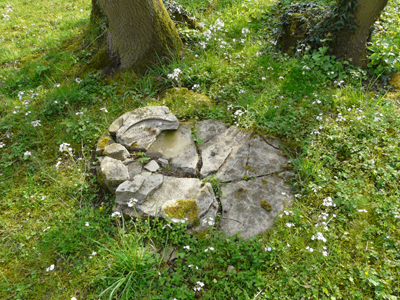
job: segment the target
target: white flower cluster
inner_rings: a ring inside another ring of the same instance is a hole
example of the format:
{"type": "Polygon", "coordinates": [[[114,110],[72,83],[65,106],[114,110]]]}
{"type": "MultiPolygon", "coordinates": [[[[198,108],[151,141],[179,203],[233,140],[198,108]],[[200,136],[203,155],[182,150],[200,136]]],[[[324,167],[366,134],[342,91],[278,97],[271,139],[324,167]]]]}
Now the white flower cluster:
{"type": "Polygon", "coordinates": [[[332,198],[330,197],[328,197],[323,200],[323,204],[321,205],[328,207],[332,206],[335,207],[336,207],[336,204],[334,204],[332,198]]]}
{"type": "Polygon", "coordinates": [[[62,143],[61,145],[60,143],[59,150],[61,152],[72,152],[72,148],[68,147],[69,146],[71,145],[67,143],[62,143]]]}
{"type": "Polygon", "coordinates": [[[215,224],[215,220],[211,217],[209,217],[202,220],[203,225],[207,225],[212,226],[215,224]]]}
{"type": "Polygon", "coordinates": [[[204,287],[204,283],[203,283],[199,281],[196,282],[196,287],[194,287],[194,291],[199,291],[204,287]]]}
{"type": "Polygon", "coordinates": [[[121,218],[122,216],[120,212],[116,211],[117,212],[113,212],[111,215],[111,217],[117,217],[121,218]]]}
{"type": "Polygon", "coordinates": [[[41,126],[40,122],[42,121],[39,120],[35,120],[37,121],[32,121],[31,124],[33,127],[41,126]]]}
{"type": "Polygon", "coordinates": [[[138,200],[134,198],[130,199],[128,203],[127,202],[128,207],[133,207],[137,202],[138,204],[138,200]]]}
{"type": "Polygon", "coordinates": [[[46,268],[46,272],[53,271],[55,267],[55,266],[53,263],[50,267],[46,268]]]}
{"type": "Polygon", "coordinates": [[[168,74],[167,77],[172,80],[177,80],[179,79],[179,75],[183,72],[178,68],[176,68],[172,74],[168,74]]]}
{"type": "Polygon", "coordinates": [[[195,266],[191,264],[192,265],[188,265],[189,268],[195,268],[197,271],[199,269],[198,266],[195,266]]]}
{"type": "Polygon", "coordinates": [[[206,248],[204,252],[208,252],[210,249],[210,251],[214,251],[214,248],[213,247],[209,247],[207,248],[206,248]]]}
{"type": "Polygon", "coordinates": [[[7,4],[5,8],[5,10],[6,14],[2,14],[2,17],[7,20],[10,20],[10,15],[6,13],[10,13],[14,11],[13,10],[11,5],[7,4]]]}
{"type": "Polygon", "coordinates": [[[242,33],[244,37],[248,37],[247,36],[250,32],[251,31],[247,28],[242,28],[242,33]]]}
{"type": "Polygon", "coordinates": [[[310,238],[313,240],[317,239],[318,240],[322,240],[325,244],[327,241],[327,240],[323,235],[321,232],[316,232],[318,233],[310,238]]]}

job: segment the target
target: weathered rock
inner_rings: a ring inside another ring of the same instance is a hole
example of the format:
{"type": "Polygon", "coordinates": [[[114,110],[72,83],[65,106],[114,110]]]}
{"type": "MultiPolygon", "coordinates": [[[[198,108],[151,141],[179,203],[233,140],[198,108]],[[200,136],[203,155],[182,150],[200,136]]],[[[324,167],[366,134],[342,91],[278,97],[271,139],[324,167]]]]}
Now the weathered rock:
{"type": "Polygon", "coordinates": [[[261,176],[271,174],[277,171],[283,170],[282,165],[288,162],[283,152],[268,144],[262,138],[247,131],[241,130],[235,127],[226,128],[222,123],[206,121],[198,123],[198,136],[207,142],[198,146],[201,151],[202,161],[202,167],[199,174],[203,177],[213,174],[223,182],[228,182],[243,179],[247,179],[252,176],[261,176]]]}
{"type": "Polygon", "coordinates": [[[191,137],[192,131],[184,126],[180,126],[178,130],[174,131],[167,131],[160,134],[156,141],[149,147],[147,155],[151,157],[155,157],[159,156],[170,161],[170,170],[187,175],[195,175],[195,171],[198,160],[198,156],[195,144],[191,137]]]}
{"type": "Polygon", "coordinates": [[[286,186],[284,180],[275,175],[266,176],[247,181],[241,181],[233,183],[229,183],[221,188],[224,195],[220,200],[222,207],[222,217],[220,223],[220,229],[228,235],[234,235],[240,231],[240,235],[245,239],[263,233],[273,226],[276,217],[286,206],[291,204],[292,200],[290,188],[286,186]]]}
{"type": "Polygon", "coordinates": [[[171,113],[170,113],[168,108],[163,106],[156,106],[152,107],[143,107],[127,113],[121,116],[110,125],[109,131],[112,136],[116,136],[117,141],[129,149],[146,151],[151,144],[155,141],[157,136],[163,131],[168,130],[175,130],[179,127],[179,123],[176,117],[171,113]]]}
{"type": "Polygon", "coordinates": [[[99,155],[97,156],[103,155],[104,148],[108,145],[115,143],[115,142],[112,138],[108,133],[104,133],[99,139],[97,143],[96,151],[96,155],[99,155]]]}
{"type": "Polygon", "coordinates": [[[146,201],[146,197],[150,196],[162,185],[163,181],[163,175],[159,174],[155,174],[147,177],[141,175],[137,175],[132,181],[128,180],[119,185],[118,189],[116,191],[116,203],[120,205],[127,205],[131,199],[134,199],[135,204],[141,204],[146,201]]]}
{"type": "Polygon", "coordinates": [[[155,172],[161,167],[158,164],[155,160],[152,160],[143,167],[150,172],[155,172]]]}
{"type": "Polygon", "coordinates": [[[217,177],[223,182],[225,182],[242,179],[246,174],[247,156],[248,158],[250,146],[248,142],[252,134],[248,131],[240,130],[233,126],[213,137],[203,144],[199,146],[202,156],[203,164],[200,174],[205,174],[208,172],[203,172],[203,168],[208,171],[218,167],[218,170],[215,175],[217,177]],[[212,155],[214,150],[216,159],[210,159],[210,154],[212,155]],[[220,163],[220,166],[213,164],[215,163],[220,163]]]}
{"type": "Polygon", "coordinates": [[[122,205],[128,205],[128,203],[132,200],[137,201],[136,197],[138,192],[142,185],[146,177],[139,175],[132,180],[127,180],[120,184],[116,190],[116,203],[122,205]]]}
{"type": "MultiPolygon", "coordinates": [[[[164,176],[162,184],[161,183],[155,191],[155,184],[151,184],[149,180],[156,176],[163,176],[161,175],[153,175],[145,179],[139,190],[134,193],[129,194],[125,199],[134,198],[138,200],[134,208],[130,208],[125,205],[126,201],[119,201],[119,197],[117,202],[120,206],[115,209],[121,209],[124,213],[135,216],[140,215],[155,217],[162,217],[168,215],[164,208],[176,205],[182,200],[187,201],[192,200],[190,207],[197,207],[198,221],[193,219],[189,225],[193,227],[193,231],[203,230],[208,227],[202,226],[204,217],[215,219],[218,207],[218,203],[210,183],[204,183],[197,179],[193,178],[179,178],[164,176]],[[145,194],[145,190],[151,190],[143,200],[145,194]]],[[[171,217],[171,220],[178,222],[183,220],[177,217],[171,217]]],[[[179,216],[181,212],[177,209],[175,216],[179,216]]],[[[193,213],[192,211],[188,210],[188,213],[193,213]]],[[[187,208],[184,204],[183,206],[187,208]]]]}
{"type": "Polygon", "coordinates": [[[141,162],[135,161],[131,159],[128,159],[123,162],[123,164],[127,166],[130,180],[133,180],[134,177],[142,172],[143,168],[143,166],[141,162]]]}
{"type": "Polygon", "coordinates": [[[163,158],[159,158],[158,161],[161,166],[165,168],[166,167],[168,167],[169,163],[169,161],[168,160],[163,158]]]}
{"type": "Polygon", "coordinates": [[[169,200],[164,203],[161,208],[161,213],[163,217],[170,220],[175,223],[183,221],[188,223],[192,226],[195,222],[199,222],[199,208],[195,199],[179,200],[169,200]]]}
{"type": "Polygon", "coordinates": [[[104,154],[109,157],[119,160],[123,161],[127,159],[130,155],[126,148],[120,144],[118,143],[114,143],[107,145],[104,149],[104,154]]]}
{"type": "Polygon", "coordinates": [[[127,167],[120,161],[109,157],[105,157],[102,161],[99,169],[98,176],[99,181],[103,184],[114,194],[118,186],[123,182],[129,179],[129,175],[127,167]]]}
{"type": "Polygon", "coordinates": [[[257,135],[233,126],[228,128],[222,123],[210,120],[204,121],[190,127],[193,131],[182,125],[178,126],[176,118],[164,107],[146,107],[123,115],[110,126],[110,131],[123,145],[142,150],[147,150],[146,156],[152,159],[145,167],[137,160],[127,159],[129,152],[119,144],[106,145],[102,151],[108,156],[101,161],[99,179],[107,188],[116,193],[116,210],[135,217],[160,217],[176,222],[188,222],[188,233],[202,232],[214,225],[217,211],[221,209],[223,213],[219,229],[229,235],[234,235],[240,231],[244,239],[264,232],[273,225],[276,215],[292,202],[290,189],[284,185],[284,181],[290,174],[284,171],[282,166],[289,160],[279,148],[279,141],[268,142],[257,135]],[[200,166],[200,177],[214,176],[228,185],[221,187],[223,195],[220,208],[210,183],[204,183],[195,178],[177,178],[195,176],[197,166],[200,166]],[[193,135],[204,143],[197,143],[202,158],[200,165],[193,135]]]}
{"type": "Polygon", "coordinates": [[[218,135],[222,134],[227,128],[228,127],[224,124],[215,120],[206,120],[198,123],[196,126],[195,132],[198,137],[204,142],[202,143],[206,143],[213,138],[218,135]]]}
{"type": "Polygon", "coordinates": [[[200,174],[203,178],[207,176],[212,173],[216,173],[225,161],[232,151],[232,148],[219,144],[213,144],[202,151],[202,160],[203,164],[201,169],[200,174]]]}
{"type": "Polygon", "coordinates": [[[281,166],[288,163],[288,159],[283,152],[271,146],[258,136],[256,136],[250,139],[250,146],[246,169],[246,176],[261,176],[271,174],[277,171],[283,170],[281,166]]]}

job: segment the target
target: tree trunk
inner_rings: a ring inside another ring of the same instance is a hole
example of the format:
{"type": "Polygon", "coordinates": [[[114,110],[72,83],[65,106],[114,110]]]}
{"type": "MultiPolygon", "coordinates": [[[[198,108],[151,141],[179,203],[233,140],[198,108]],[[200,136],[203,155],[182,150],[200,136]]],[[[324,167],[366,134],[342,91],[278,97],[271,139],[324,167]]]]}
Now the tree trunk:
{"type": "Polygon", "coordinates": [[[118,69],[132,68],[136,71],[142,72],[146,70],[149,65],[158,61],[158,57],[176,55],[183,46],[175,26],[172,21],[161,0],[97,0],[108,21],[107,44],[107,48],[112,65],[111,68],[118,69]]]}
{"type": "MultiPolygon", "coordinates": [[[[387,4],[388,0],[357,0],[358,4],[359,4],[354,13],[354,21],[358,27],[354,32],[346,31],[339,31],[336,37],[336,45],[334,46],[333,53],[337,56],[351,61],[352,64],[366,69],[368,63],[367,54],[367,49],[366,45],[371,33],[370,29],[374,22],[379,17],[381,12],[387,4]]],[[[338,5],[346,5],[350,0],[341,0],[338,5]]]]}

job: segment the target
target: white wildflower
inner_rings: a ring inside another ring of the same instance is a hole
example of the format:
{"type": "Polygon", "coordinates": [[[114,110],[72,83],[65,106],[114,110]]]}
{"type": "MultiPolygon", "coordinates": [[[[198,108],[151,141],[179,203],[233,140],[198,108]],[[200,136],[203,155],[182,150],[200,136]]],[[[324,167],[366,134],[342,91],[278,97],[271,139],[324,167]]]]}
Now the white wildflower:
{"type": "Polygon", "coordinates": [[[32,121],[31,123],[33,127],[41,126],[40,122],[42,121],[39,120],[35,120],[37,121],[32,121]]]}

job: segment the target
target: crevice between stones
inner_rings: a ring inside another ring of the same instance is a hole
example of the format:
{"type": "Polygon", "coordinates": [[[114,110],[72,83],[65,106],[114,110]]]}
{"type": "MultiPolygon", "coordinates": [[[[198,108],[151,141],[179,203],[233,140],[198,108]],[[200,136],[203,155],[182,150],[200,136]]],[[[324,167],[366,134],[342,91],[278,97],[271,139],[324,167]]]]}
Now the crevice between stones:
{"type": "Polygon", "coordinates": [[[202,160],[201,151],[199,148],[199,146],[197,142],[195,142],[196,150],[198,156],[198,160],[195,170],[195,175],[199,178],[201,178],[200,172],[203,164],[202,160]]]}
{"type": "Polygon", "coordinates": [[[271,146],[272,147],[278,150],[281,150],[280,147],[277,147],[269,142],[262,136],[260,136],[264,142],[271,146]]]}

